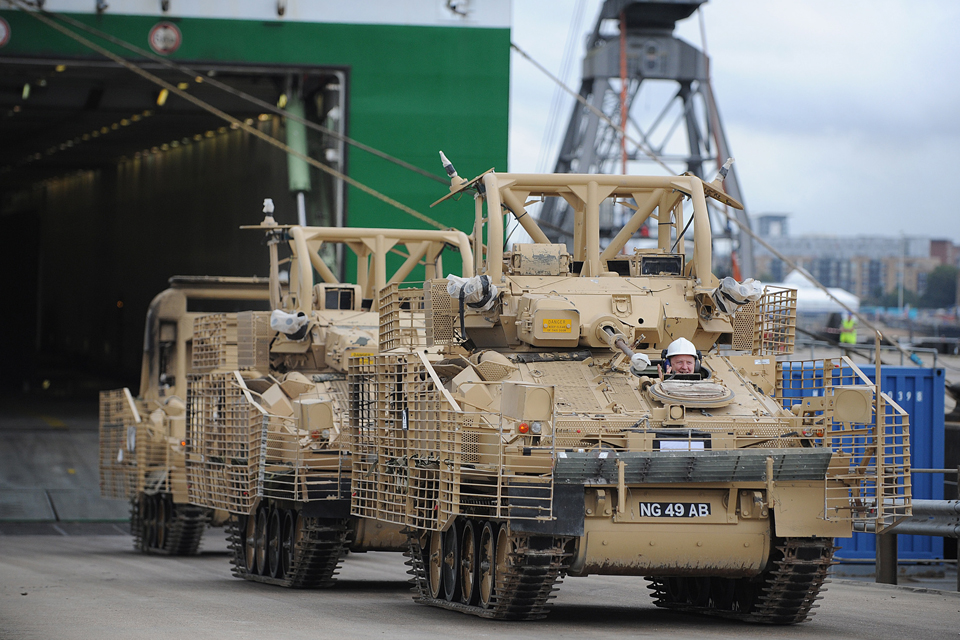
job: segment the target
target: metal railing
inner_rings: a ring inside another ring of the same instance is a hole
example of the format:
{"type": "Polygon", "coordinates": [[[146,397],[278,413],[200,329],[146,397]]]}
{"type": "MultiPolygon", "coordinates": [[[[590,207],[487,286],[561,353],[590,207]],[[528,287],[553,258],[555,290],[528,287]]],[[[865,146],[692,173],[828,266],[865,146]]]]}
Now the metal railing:
{"type": "Polygon", "coordinates": [[[952,481],[944,479],[944,484],[958,486],[958,493],[957,498],[960,499],[960,479],[960,464],[956,469],[951,468],[937,469],[921,469],[915,468],[911,469],[911,473],[919,473],[940,474],[949,475],[956,474],[959,480],[952,481]]]}
{"type": "MultiPolygon", "coordinates": [[[[851,352],[855,353],[861,350],[866,350],[872,352],[876,349],[875,345],[868,343],[859,343],[849,346],[844,344],[840,344],[817,340],[802,340],[798,339],[796,343],[797,350],[806,347],[810,348],[811,359],[815,359],[815,348],[834,349],[840,349],[843,355],[849,356],[851,352]]],[[[935,348],[917,347],[910,347],[910,351],[921,354],[932,354],[933,358],[932,368],[937,368],[939,351],[935,348]]],[[[905,355],[903,350],[895,346],[884,345],[880,347],[881,352],[898,352],[900,357],[900,366],[905,366],[905,355]]]]}
{"type": "MultiPolygon", "coordinates": [[[[920,535],[949,538],[960,538],[960,500],[918,500],[912,500],[913,508],[913,514],[889,528],[889,534],[920,535]]],[[[875,532],[875,524],[869,521],[854,521],[854,529],[858,531],[875,532]]]]}
{"type": "MultiPolygon", "coordinates": [[[[921,535],[960,539],[960,465],[955,469],[944,468],[912,469],[911,473],[941,473],[945,475],[957,475],[957,481],[952,482],[945,479],[944,484],[953,484],[958,486],[957,500],[912,500],[913,513],[886,531],[877,535],[876,552],[876,583],[897,584],[897,534],[912,535],[921,535]]],[[[875,532],[875,524],[868,522],[854,522],[854,531],[875,532]]],[[[957,591],[960,591],[960,569],[958,569],[957,582],[957,591]]]]}
{"type": "MultiPolygon", "coordinates": [[[[954,355],[960,355],[960,338],[932,336],[926,336],[918,339],[921,342],[930,344],[931,343],[937,343],[946,346],[952,345],[952,347],[948,353],[954,355]]],[[[932,349],[937,347],[928,347],[932,349]]]]}

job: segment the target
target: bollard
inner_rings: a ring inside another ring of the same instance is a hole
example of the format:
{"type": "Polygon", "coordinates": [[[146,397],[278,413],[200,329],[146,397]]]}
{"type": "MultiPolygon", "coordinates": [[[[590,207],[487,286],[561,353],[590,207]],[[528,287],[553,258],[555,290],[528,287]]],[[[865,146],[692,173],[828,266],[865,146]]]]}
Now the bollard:
{"type": "Polygon", "coordinates": [[[876,583],[889,584],[896,585],[898,568],[897,539],[897,533],[884,533],[876,535],[876,583]]]}

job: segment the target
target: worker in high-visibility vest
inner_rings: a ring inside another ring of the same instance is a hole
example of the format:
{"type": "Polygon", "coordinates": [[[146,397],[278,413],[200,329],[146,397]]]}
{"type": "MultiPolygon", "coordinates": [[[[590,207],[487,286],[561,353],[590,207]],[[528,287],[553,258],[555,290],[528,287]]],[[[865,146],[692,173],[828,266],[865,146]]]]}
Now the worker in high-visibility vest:
{"type": "Polygon", "coordinates": [[[856,318],[849,314],[844,314],[841,321],[840,332],[840,343],[852,344],[856,344],[857,340],[857,334],[855,326],[856,322],[856,318]]]}

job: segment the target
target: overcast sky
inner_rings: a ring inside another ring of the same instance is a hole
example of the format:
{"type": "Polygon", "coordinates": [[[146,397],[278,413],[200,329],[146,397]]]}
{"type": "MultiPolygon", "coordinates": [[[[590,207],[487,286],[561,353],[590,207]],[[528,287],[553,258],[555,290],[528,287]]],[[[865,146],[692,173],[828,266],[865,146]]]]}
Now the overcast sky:
{"type": "MultiPolygon", "coordinates": [[[[956,162],[960,139],[960,0],[710,0],[703,8],[714,90],[726,135],[737,162],[743,198],[750,214],[789,213],[791,234],[833,233],[843,235],[919,235],[960,241],[960,206],[956,192],[960,184],[956,162]]],[[[559,75],[568,33],[577,5],[583,4],[583,18],[575,40],[576,52],[565,82],[578,89],[585,36],[594,24],[602,0],[514,0],[512,40],[553,73],[559,75]]],[[[535,172],[556,84],[516,53],[512,54],[510,172],[535,172]]],[[[702,46],[697,14],[678,25],[678,35],[698,47],[702,46]]],[[[558,128],[567,125],[573,99],[565,96],[558,128]]],[[[549,171],[556,157],[555,147],[547,153],[549,171]]],[[[646,165],[651,173],[663,173],[654,165],[646,165]]]]}

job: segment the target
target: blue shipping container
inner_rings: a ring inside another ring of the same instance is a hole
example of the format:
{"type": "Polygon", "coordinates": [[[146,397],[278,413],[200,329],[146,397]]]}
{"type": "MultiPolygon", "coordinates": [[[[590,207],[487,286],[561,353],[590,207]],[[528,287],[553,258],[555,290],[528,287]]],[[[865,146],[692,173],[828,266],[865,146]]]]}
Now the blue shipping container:
{"type": "MultiPolygon", "coordinates": [[[[944,369],[884,366],[881,371],[882,379],[881,389],[909,414],[911,468],[944,468],[944,369]]],[[[898,535],[898,556],[900,560],[934,560],[943,558],[943,537],[898,535]]],[[[838,560],[849,559],[875,559],[875,534],[865,533],[854,533],[852,538],[836,538],[835,543],[839,548],[836,554],[838,560]]],[[[791,386],[817,388],[821,386],[822,370],[811,371],[809,362],[802,370],[799,362],[797,367],[784,370],[786,397],[798,397],[805,394],[799,389],[790,389],[791,386]]],[[[917,499],[942,500],[944,475],[940,474],[912,473],[912,498],[917,499]]],[[[875,369],[873,365],[860,367],[870,380],[874,381],[875,369]]]]}

